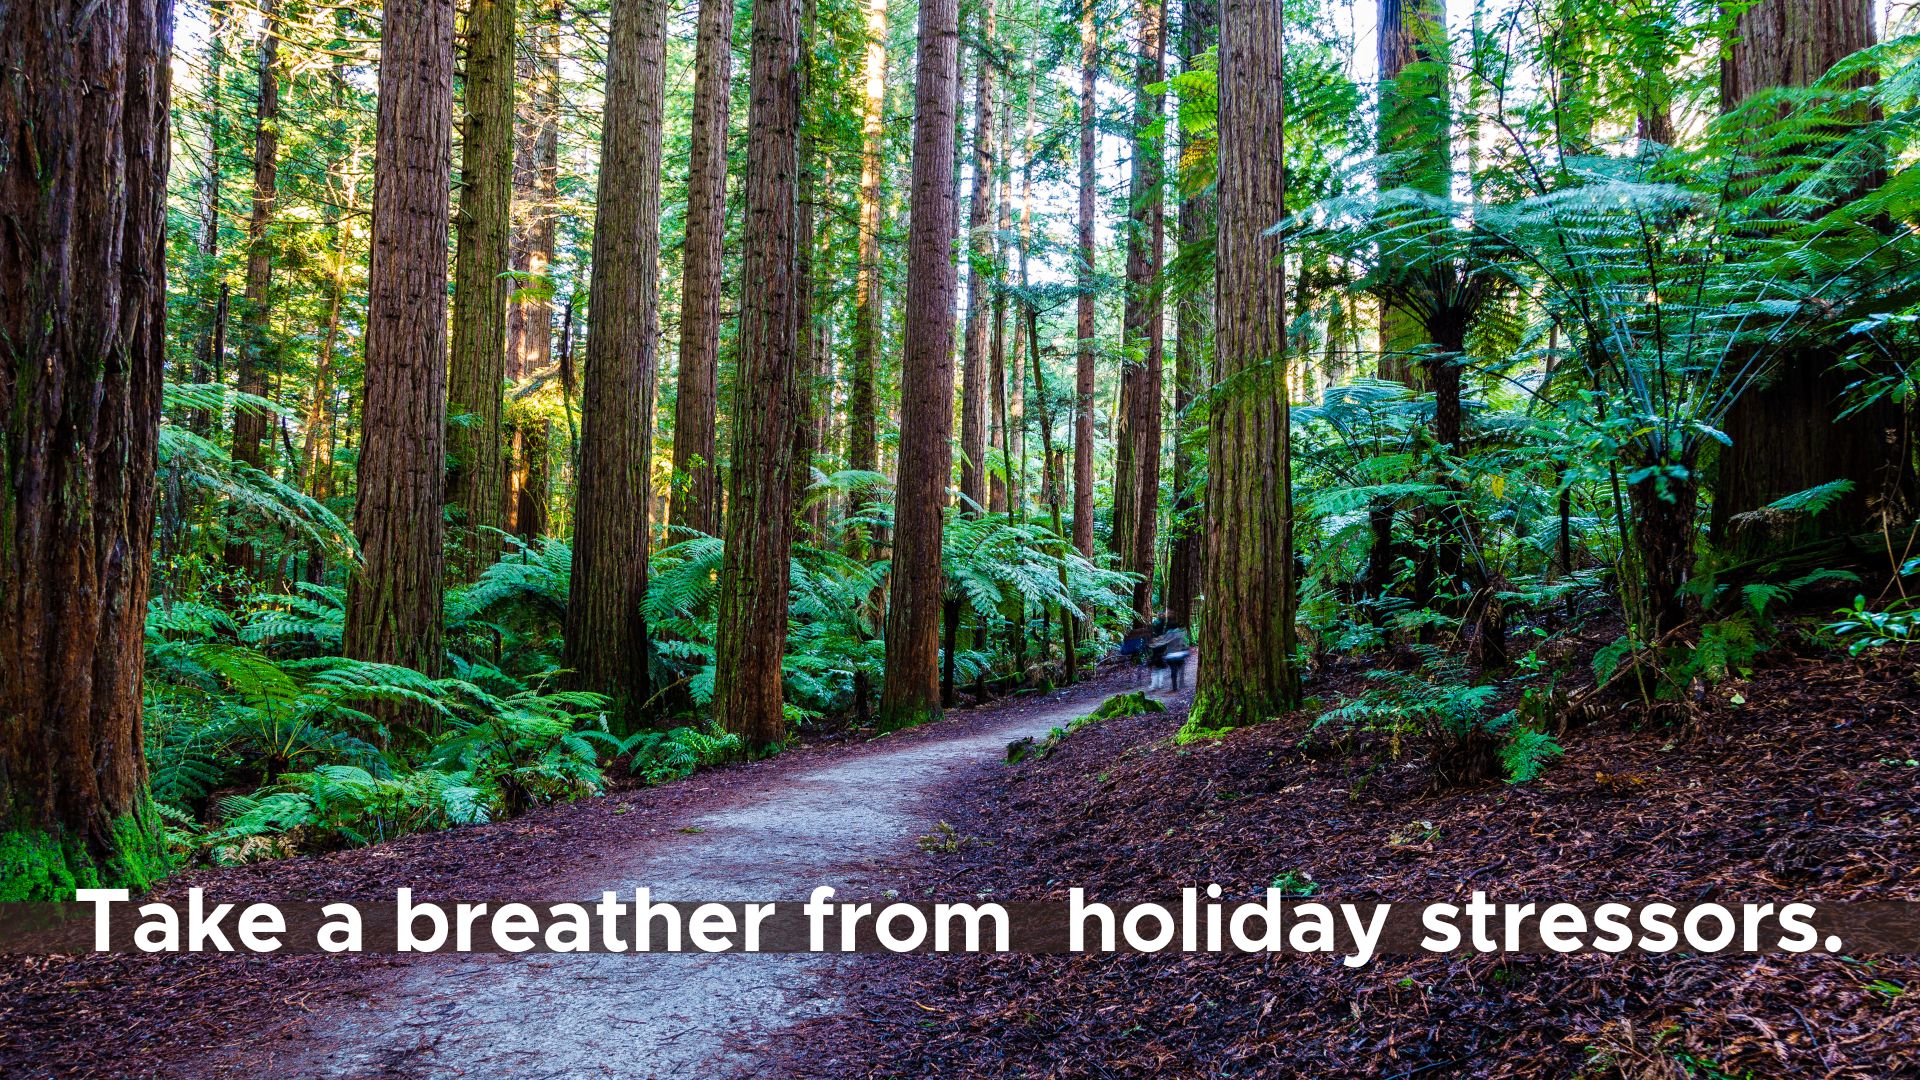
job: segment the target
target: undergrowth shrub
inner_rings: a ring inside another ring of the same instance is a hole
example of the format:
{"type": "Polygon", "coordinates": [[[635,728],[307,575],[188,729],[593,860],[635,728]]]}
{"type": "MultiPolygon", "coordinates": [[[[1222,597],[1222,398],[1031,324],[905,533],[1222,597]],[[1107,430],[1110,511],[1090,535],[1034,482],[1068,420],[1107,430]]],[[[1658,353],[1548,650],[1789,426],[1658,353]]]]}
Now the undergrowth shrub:
{"type": "Polygon", "coordinates": [[[1461,667],[1436,657],[1418,674],[1385,669],[1367,673],[1371,687],[1315,719],[1315,730],[1325,726],[1376,733],[1385,738],[1390,757],[1401,758],[1411,740],[1424,743],[1435,788],[1457,787],[1500,776],[1517,783],[1535,779],[1562,749],[1540,721],[1521,708],[1490,716],[1498,692],[1495,686],[1467,684],[1461,667]]]}

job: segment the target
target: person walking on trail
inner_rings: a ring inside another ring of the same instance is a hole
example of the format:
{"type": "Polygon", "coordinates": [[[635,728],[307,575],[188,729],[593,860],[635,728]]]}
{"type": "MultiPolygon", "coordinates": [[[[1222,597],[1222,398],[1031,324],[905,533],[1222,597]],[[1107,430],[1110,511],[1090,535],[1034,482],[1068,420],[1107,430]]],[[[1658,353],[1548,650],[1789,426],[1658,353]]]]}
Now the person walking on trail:
{"type": "Polygon", "coordinates": [[[1183,627],[1168,627],[1147,644],[1148,664],[1152,674],[1149,689],[1158,689],[1161,683],[1161,671],[1165,671],[1168,688],[1177,693],[1181,688],[1181,678],[1191,650],[1186,632],[1183,627]]]}

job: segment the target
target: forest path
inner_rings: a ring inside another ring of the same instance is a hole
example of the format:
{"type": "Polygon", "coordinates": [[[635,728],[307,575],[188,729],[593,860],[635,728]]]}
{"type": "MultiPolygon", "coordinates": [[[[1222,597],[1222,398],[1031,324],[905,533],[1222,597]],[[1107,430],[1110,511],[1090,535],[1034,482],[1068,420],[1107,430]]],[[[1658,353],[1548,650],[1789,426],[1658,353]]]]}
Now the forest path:
{"type": "MultiPolygon", "coordinates": [[[[784,1026],[833,1008],[835,975],[862,961],[856,956],[679,953],[427,957],[401,968],[364,1000],[317,1016],[303,1047],[275,1067],[284,1075],[347,1077],[713,1077],[755,1074],[756,1047],[784,1026]]],[[[913,840],[933,829],[937,793],[1002,760],[1010,740],[1045,733],[1093,710],[1106,695],[1130,687],[1101,680],[1044,697],[1018,699],[810,765],[745,786],[720,804],[691,809],[667,836],[640,841],[629,851],[606,851],[591,873],[556,877],[526,897],[598,899],[604,889],[626,896],[644,885],[659,900],[802,900],[817,885],[878,891],[890,858],[912,850],[913,840]]]]}

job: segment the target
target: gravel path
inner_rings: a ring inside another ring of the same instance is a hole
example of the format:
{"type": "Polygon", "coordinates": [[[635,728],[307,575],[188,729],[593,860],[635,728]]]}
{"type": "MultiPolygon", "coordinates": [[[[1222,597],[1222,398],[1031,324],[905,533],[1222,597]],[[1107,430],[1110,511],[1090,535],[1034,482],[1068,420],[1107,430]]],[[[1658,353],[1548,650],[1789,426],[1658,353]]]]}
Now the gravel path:
{"type": "MultiPolygon", "coordinates": [[[[404,966],[369,996],[317,1016],[303,1048],[276,1064],[288,1074],[321,1076],[708,1077],[755,1075],[755,1050],[788,1024],[833,1008],[835,988],[863,958],[850,956],[682,953],[431,957],[404,966]]],[[[566,875],[539,896],[596,899],[609,888],[624,896],[644,885],[660,900],[803,900],[816,884],[842,891],[884,889],[887,862],[933,828],[938,790],[1002,759],[1010,740],[1037,736],[1091,710],[1111,687],[1084,687],[998,715],[981,716],[948,735],[936,729],[774,776],[720,802],[692,809],[674,832],[628,851],[604,851],[591,873],[566,875]]]]}

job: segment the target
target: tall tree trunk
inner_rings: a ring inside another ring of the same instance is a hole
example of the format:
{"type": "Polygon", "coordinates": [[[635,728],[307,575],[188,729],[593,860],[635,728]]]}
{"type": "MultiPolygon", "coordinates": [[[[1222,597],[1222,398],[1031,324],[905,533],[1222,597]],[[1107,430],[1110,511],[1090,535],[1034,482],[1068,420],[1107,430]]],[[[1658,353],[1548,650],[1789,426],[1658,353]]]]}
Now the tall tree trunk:
{"type": "Polygon", "coordinates": [[[797,138],[798,179],[795,254],[795,317],[794,444],[791,476],[797,529],[807,543],[817,539],[812,511],[802,506],[811,484],[815,457],[820,448],[817,405],[823,356],[815,332],[815,247],[816,199],[819,188],[818,166],[810,117],[817,5],[814,0],[802,0],[800,77],[802,105],[797,138]]]}
{"type": "Polygon", "coordinates": [[[630,720],[648,698],[648,649],[642,607],[646,595],[654,375],[658,337],[658,277],[661,153],[665,58],[665,0],[616,0],[611,13],[606,96],[589,302],[592,320],[588,331],[573,553],[566,630],[566,661],[584,687],[612,695],[630,720]]]}
{"type": "Polygon", "coordinates": [[[1073,535],[1075,548],[1090,559],[1093,553],[1093,489],[1095,349],[1095,244],[1097,83],[1099,55],[1095,0],[1083,0],[1080,24],[1081,62],[1080,70],[1077,251],[1079,256],[1078,277],[1073,504],[1073,535]]]}
{"type": "Polygon", "coordinates": [[[885,676],[879,722],[892,729],[917,723],[940,715],[939,665],[942,598],[941,535],[951,461],[953,371],[952,344],[957,275],[951,252],[956,218],[952,174],[956,155],[954,137],[959,95],[958,0],[922,0],[917,65],[903,372],[895,538],[885,640],[885,676]]]}
{"type": "Polygon", "coordinates": [[[981,270],[992,260],[991,239],[993,180],[996,159],[994,141],[994,56],[995,0],[986,0],[981,12],[981,43],[976,50],[972,186],[968,220],[967,257],[967,301],[961,381],[960,489],[963,509],[975,513],[987,506],[987,460],[988,358],[991,281],[981,270]]]}
{"type": "MultiPolygon", "coordinates": [[[[274,0],[262,3],[263,27],[257,53],[258,89],[255,119],[252,200],[247,235],[245,281],[240,314],[242,330],[236,389],[261,398],[269,395],[270,305],[272,250],[269,234],[277,191],[279,29],[274,0]]],[[[255,468],[268,469],[268,416],[253,405],[242,405],[234,409],[230,450],[233,460],[255,468]]],[[[229,541],[224,555],[228,568],[249,578],[259,572],[256,552],[250,543],[229,541]]]]}
{"type": "Polygon", "coordinates": [[[674,490],[669,509],[671,523],[715,536],[720,532],[719,492],[715,477],[716,453],[717,369],[721,314],[728,116],[734,10],[731,0],[701,0],[698,21],[681,301],[678,374],[673,457],[674,490]]]}
{"type": "MultiPolygon", "coordinates": [[[[332,494],[332,456],[327,436],[334,385],[334,367],[341,332],[348,260],[342,241],[342,209],[352,202],[351,192],[333,179],[347,175],[350,157],[345,114],[345,59],[335,56],[329,74],[329,103],[334,117],[330,133],[338,148],[329,168],[328,206],[322,211],[328,239],[329,285],[328,312],[317,355],[310,393],[303,422],[303,442],[299,468],[306,492],[315,499],[325,499],[332,494]]],[[[321,553],[310,549],[309,563],[317,572],[321,553]]],[[[345,20],[345,11],[336,13],[336,19],[345,20]]]]}
{"type": "Polygon", "coordinates": [[[754,7],[749,84],[749,138],[742,242],[740,351],[734,391],[733,432],[725,522],[725,553],[720,582],[714,701],[715,719],[757,752],[785,738],[782,666],[787,627],[792,519],[793,418],[797,318],[798,140],[801,106],[799,0],[767,0],[754,7]]]}
{"type": "MultiPolygon", "coordinates": [[[[1716,544],[1739,558],[1759,557],[1809,542],[1882,526],[1882,511],[1899,508],[1911,486],[1912,445],[1906,437],[1902,404],[1888,398],[1841,420],[1845,391],[1858,374],[1835,368],[1835,351],[1808,346],[1776,358],[1763,382],[1742,394],[1721,425],[1733,445],[1720,450],[1711,530],[1716,544]],[[1783,523],[1753,512],[1780,497],[1839,479],[1853,482],[1852,491],[1820,515],[1783,523]]],[[[1873,6],[1868,0],[1762,0],[1739,13],[1733,40],[1723,54],[1720,77],[1722,108],[1729,111],[1754,94],[1780,87],[1805,87],[1817,81],[1839,60],[1875,42],[1873,6]]]]}
{"type": "MultiPolygon", "coordinates": [[[[1447,77],[1438,49],[1444,42],[1444,15],[1439,0],[1379,0],[1379,30],[1377,40],[1380,103],[1377,146],[1382,155],[1392,155],[1378,182],[1382,189],[1409,187],[1442,197],[1448,193],[1451,182],[1447,77]]],[[[1379,377],[1423,389],[1424,372],[1417,355],[1428,339],[1419,314],[1383,300],[1381,305],[1379,377]]]]}
{"type": "MultiPolygon", "coordinates": [[[[515,219],[509,242],[509,257],[517,291],[507,311],[506,379],[515,385],[550,368],[553,355],[553,284],[549,275],[557,240],[558,102],[560,7],[553,3],[528,28],[529,45],[518,54],[518,80],[525,93],[516,95],[517,131],[514,168],[515,219]]],[[[513,416],[512,461],[507,490],[509,529],[525,541],[545,534],[548,518],[546,477],[550,422],[513,416]]]]}
{"type": "MultiPolygon", "coordinates": [[[[1027,325],[1028,356],[1035,387],[1035,398],[1040,408],[1040,434],[1042,442],[1042,497],[1049,509],[1052,529],[1061,547],[1057,554],[1064,559],[1067,539],[1062,520],[1063,491],[1065,486],[1064,465],[1053,446],[1051,409],[1039,350],[1037,316],[1031,304],[1025,304],[1024,321],[1027,325]]],[[[1072,683],[1077,679],[1077,631],[1072,621],[1059,612],[1062,630],[1065,682],[1072,683]]],[[[1060,583],[1064,591],[1068,581],[1067,569],[1063,561],[1059,569],[1060,583]]],[[[1046,645],[1043,638],[1043,658],[1046,645]]]]}
{"type": "MultiPolygon", "coordinates": [[[[998,514],[1008,512],[1008,486],[1013,474],[1008,454],[1008,433],[1009,411],[1006,343],[1007,323],[1007,298],[1004,289],[996,289],[992,298],[992,327],[990,335],[988,385],[992,401],[988,440],[989,464],[987,509],[998,514]]],[[[996,235],[992,242],[995,283],[1003,281],[1008,263],[1006,255],[1012,223],[1007,169],[999,169],[995,176],[996,235]]],[[[1011,107],[1002,116],[999,143],[1011,153],[1011,107]]]]}
{"type": "Polygon", "coordinates": [[[1141,0],[1139,6],[1128,227],[1127,234],[1123,364],[1119,412],[1120,428],[1114,489],[1113,546],[1126,570],[1140,576],[1133,588],[1132,603],[1137,621],[1150,620],[1158,503],[1163,378],[1163,314],[1157,283],[1164,247],[1163,179],[1158,134],[1150,129],[1164,114],[1164,97],[1147,89],[1162,82],[1164,65],[1164,15],[1160,0],[1141,0]]]}
{"type": "MultiPolygon", "coordinates": [[[[328,173],[328,204],[322,213],[326,229],[326,256],[330,280],[326,300],[326,328],[321,333],[321,348],[313,360],[313,387],[307,399],[307,414],[301,421],[300,476],[308,495],[321,501],[331,496],[334,485],[334,457],[326,436],[334,392],[334,358],[340,349],[340,316],[348,290],[348,257],[339,228],[342,213],[353,197],[346,186],[336,186],[331,178],[346,175],[349,157],[346,123],[346,60],[336,57],[326,80],[326,93],[335,118],[331,135],[340,148],[328,173]]],[[[309,550],[309,565],[318,572],[321,555],[318,550],[309,550]]]]}
{"type": "Polygon", "coordinates": [[[500,549],[496,532],[504,523],[506,465],[503,456],[503,395],[513,157],[514,81],[514,0],[468,0],[466,23],[465,109],[456,238],[448,410],[465,421],[448,425],[449,456],[446,497],[461,525],[453,571],[459,580],[470,580],[494,560],[500,549]]]}
{"type": "Polygon", "coordinates": [[[0,465],[5,481],[0,506],[0,853],[0,901],[71,900],[75,887],[144,887],[166,870],[159,827],[148,806],[141,720],[141,677],[164,360],[166,190],[172,8],[166,0],[111,0],[100,8],[59,0],[36,0],[0,8],[0,132],[15,164],[0,175],[0,341],[0,465]]]}
{"type": "MultiPolygon", "coordinates": [[[[1009,463],[1010,503],[1016,514],[1023,511],[1028,492],[1025,475],[1025,442],[1028,420],[1025,390],[1026,380],[1022,373],[1027,346],[1028,320],[1022,312],[1015,312],[1013,338],[1010,348],[1010,410],[1007,444],[1009,463]]],[[[1020,217],[1017,238],[1018,277],[1022,290],[1029,286],[1028,256],[1031,247],[1035,118],[1034,98],[1037,83],[1029,73],[1024,111],[1021,169],[1020,217]]]]}
{"type": "MultiPolygon", "coordinates": [[[[212,382],[219,365],[214,350],[225,308],[225,275],[218,271],[219,223],[223,169],[220,158],[220,141],[223,125],[222,91],[226,51],[225,36],[229,17],[226,3],[209,3],[208,69],[203,91],[205,98],[205,142],[202,149],[206,162],[201,191],[201,216],[198,243],[207,323],[197,340],[191,380],[198,385],[212,382]]],[[[189,430],[204,437],[210,434],[215,418],[211,409],[191,409],[185,419],[189,430]]]]}
{"type": "Polygon", "coordinates": [[[1191,721],[1195,726],[1232,727],[1282,714],[1298,703],[1299,683],[1295,650],[1291,470],[1285,359],[1285,278],[1278,239],[1265,231],[1284,216],[1283,123],[1284,64],[1282,11],[1278,0],[1223,0],[1220,34],[1219,131],[1220,138],[1216,361],[1222,382],[1241,377],[1233,392],[1214,399],[1211,410],[1208,500],[1208,608],[1200,628],[1201,672],[1191,721]]]}
{"type": "Polygon", "coordinates": [[[437,676],[442,662],[443,506],[448,255],[455,16],[453,0],[384,0],[379,71],[363,413],[354,523],[363,559],[350,577],[344,638],[347,656],[401,665],[437,676]]]}
{"type": "Polygon", "coordinates": [[[865,11],[865,48],[863,72],[861,175],[858,212],[857,269],[850,386],[848,393],[848,466],[853,470],[871,471],[878,468],[876,366],[882,304],[879,243],[885,103],[888,29],[888,0],[867,0],[865,11]]]}
{"type": "MultiPolygon", "coordinates": [[[[1187,492],[1193,486],[1195,465],[1188,447],[1188,434],[1194,422],[1188,413],[1207,385],[1206,354],[1213,323],[1212,291],[1195,290],[1181,295],[1176,302],[1175,403],[1176,430],[1173,463],[1174,502],[1171,517],[1165,606],[1170,625],[1191,625],[1193,601],[1201,586],[1205,547],[1201,510],[1187,492]]],[[[1219,16],[1217,0],[1183,0],[1180,51],[1183,64],[1190,69],[1195,57],[1204,54],[1217,40],[1219,16]]],[[[1194,192],[1180,201],[1178,223],[1180,246],[1185,249],[1206,243],[1212,235],[1215,199],[1211,192],[1194,192]]]]}
{"type": "MultiPolygon", "coordinates": [[[[264,398],[269,392],[269,374],[272,364],[269,322],[272,257],[271,228],[277,194],[277,166],[279,103],[279,24],[275,0],[262,2],[263,27],[257,55],[258,81],[251,210],[247,233],[247,256],[242,310],[243,335],[237,376],[239,391],[264,398]]],[[[240,408],[234,414],[231,451],[234,460],[259,468],[267,468],[269,416],[253,408],[240,408]]]]}

